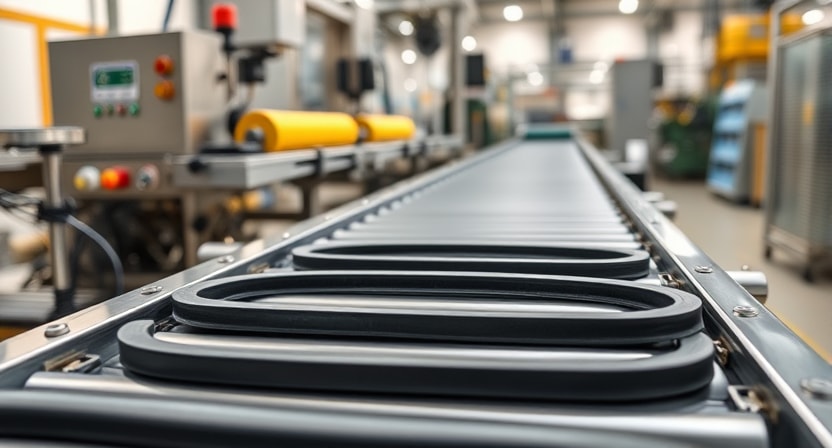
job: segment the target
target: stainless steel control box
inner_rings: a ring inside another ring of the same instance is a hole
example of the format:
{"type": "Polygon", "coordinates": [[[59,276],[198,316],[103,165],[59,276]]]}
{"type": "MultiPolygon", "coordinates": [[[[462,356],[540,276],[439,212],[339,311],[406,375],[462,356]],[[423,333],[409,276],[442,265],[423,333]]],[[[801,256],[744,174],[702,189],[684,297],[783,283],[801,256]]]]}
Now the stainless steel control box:
{"type": "Polygon", "coordinates": [[[191,31],[145,35],[90,38],[49,43],[50,71],[54,124],[81,126],[87,131],[87,143],[73,148],[72,154],[144,155],[149,154],[188,154],[196,152],[209,136],[211,127],[221,123],[226,100],[226,91],[221,76],[225,69],[220,37],[212,33],[191,31]]]}

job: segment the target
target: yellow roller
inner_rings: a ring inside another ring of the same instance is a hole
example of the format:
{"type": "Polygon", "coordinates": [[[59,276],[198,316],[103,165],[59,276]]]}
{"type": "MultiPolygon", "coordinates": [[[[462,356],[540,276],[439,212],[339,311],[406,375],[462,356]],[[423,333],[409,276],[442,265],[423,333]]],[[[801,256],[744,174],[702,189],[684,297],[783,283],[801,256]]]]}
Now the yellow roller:
{"type": "Polygon", "coordinates": [[[355,118],[361,128],[361,132],[365,141],[372,141],[372,142],[410,139],[413,135],[415,131],[415,126],[413,122],[409,117],[397,115],[380,115],[362,114],[355,118]]]}
{"type": "Polygon", "coordinates": [[[353,144],[357,141],[359,132],[358,124],[350,115],[342,113],[320,112],[286,111],[260,109],[248,112],[241,118],[236,127],[234,136],[236,141],[241,142],[245,140],[246,134],[250,131],[262,131],[264,151],[270,152],[297,149],[311,148],[321,146],[333,146],[353,144]]]}

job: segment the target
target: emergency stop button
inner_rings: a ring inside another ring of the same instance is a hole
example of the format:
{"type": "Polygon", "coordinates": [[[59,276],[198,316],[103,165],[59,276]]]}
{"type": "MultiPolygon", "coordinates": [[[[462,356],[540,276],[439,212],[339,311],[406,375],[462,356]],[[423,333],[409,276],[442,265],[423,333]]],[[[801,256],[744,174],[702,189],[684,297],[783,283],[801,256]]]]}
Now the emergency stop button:
{"type": "Polygon", "coordinates": [[[131,183],[131,176],[128,168],[119,166],[115,166],[106,169],[102,171],[100,179],[101,187],[106,190],[120,190],[129,187],[131,183]]]}

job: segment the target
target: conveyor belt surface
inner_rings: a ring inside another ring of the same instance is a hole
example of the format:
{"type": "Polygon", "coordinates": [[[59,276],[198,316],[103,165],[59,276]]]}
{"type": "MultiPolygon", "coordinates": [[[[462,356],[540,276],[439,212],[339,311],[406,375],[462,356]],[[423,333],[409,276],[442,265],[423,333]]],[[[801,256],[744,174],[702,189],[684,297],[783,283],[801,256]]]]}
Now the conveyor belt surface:
{"type": "MultiPolygon", "coordinates": [[[[575,141],[563,138],[505,145],[398,191],[382,204],[342,219],[323,219],[314,230],[217,277],[176,288],[167,298],[100,331],[107,336],[84,347],[102,355],[102,365],[79,372],[69,368],[28,374],[23,391],[6,394],[8,415],[20,415],[0,427],[0,436],[32,438],[27,426],[49,399],[64,407],[74,400],[84,419],[84,436],[69,441],[118,444],[130,433],[138,447],[162,440],[173,446],[220,446],[232,439],[240,446],[264,446],[281,441],[289,446],[702,446],[766,447],[771,442],[763,415],[738,408],[732,397],[734,374],[719,362],[700,296],[659,284],[658,266],[627,210],[610,194],[575,141]],[[117,431],[90,431],[90,424],[114,425],[117,431]],[[119,410],[109,415],[99,410],[110,406],[119,410]],[[140,430],[158,431],[160,439],[140,430]],[[129,416],[142,415],[131,426],[129,416]]],[[[47,439],[64,440],[67,433],[59,431],[47,439]]],[[[60,417],[57,409],[47,419],[60,417]]]]}

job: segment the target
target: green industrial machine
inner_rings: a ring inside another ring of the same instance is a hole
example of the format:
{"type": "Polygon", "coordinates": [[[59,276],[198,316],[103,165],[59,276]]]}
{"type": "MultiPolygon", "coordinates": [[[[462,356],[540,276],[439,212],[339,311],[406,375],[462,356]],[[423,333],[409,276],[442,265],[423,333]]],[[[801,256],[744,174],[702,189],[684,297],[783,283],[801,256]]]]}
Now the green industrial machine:
{"type": "Polygon", "coordinates": [[[683,100],[666,102],[660,106],[663,112],[664,117],[659,127],[660,149],[656,163],[658,172],[673,178],[704,178],[707,172],[711,144],[714,115],[714,105],[712,99],[698,100],[683,100]]]}

